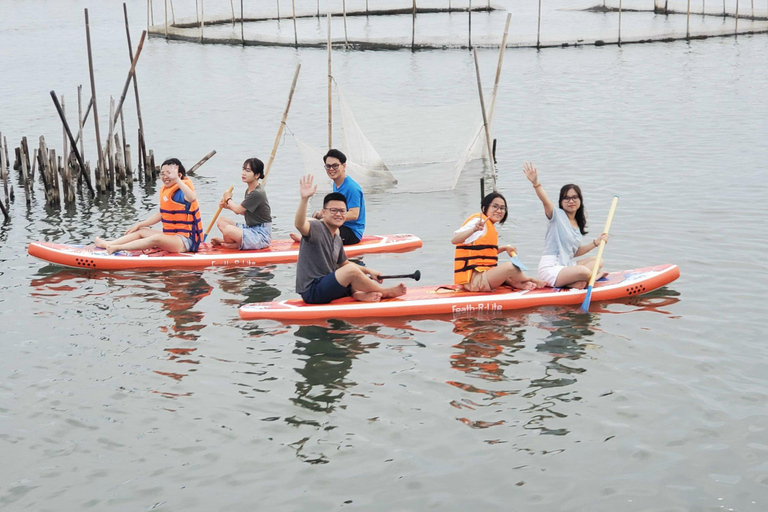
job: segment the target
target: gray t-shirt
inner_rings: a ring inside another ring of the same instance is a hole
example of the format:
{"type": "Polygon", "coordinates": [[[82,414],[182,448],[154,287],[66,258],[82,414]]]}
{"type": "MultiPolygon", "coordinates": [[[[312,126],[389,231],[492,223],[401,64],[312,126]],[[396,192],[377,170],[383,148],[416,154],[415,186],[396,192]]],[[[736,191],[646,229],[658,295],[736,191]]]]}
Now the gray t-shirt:
{"type": "Polygon", "coordinates": [[[300,294],[306,291],[310,284],[315,278],[324,276],[334,271],[347,260],[342,241],[338,233],[333,236],[322,220],[309,219],[310,229],[309,236],[303,236],[300,244],[296,275],[296,292],[300,294]]]}
{"type": "Polygon", "coordinates": [[[246,209],[244,213],[245,223],[248,227],[266,223],[272,223],[271,210],[264,187],[260,184],[250,193],[246,190],[244,200],[240,205],[246,209]]]}
{"type": "Polygon", "coordinates": [[[558,265],[567,266],[573,261],[575,255],[582,243],[582,236],[578,228],[574,228],[571,224],[566,212],[560,208],[555,207],[552,216],[549,220],[545,237],[543,256],[556,256],[558,260],[558,265]]]}

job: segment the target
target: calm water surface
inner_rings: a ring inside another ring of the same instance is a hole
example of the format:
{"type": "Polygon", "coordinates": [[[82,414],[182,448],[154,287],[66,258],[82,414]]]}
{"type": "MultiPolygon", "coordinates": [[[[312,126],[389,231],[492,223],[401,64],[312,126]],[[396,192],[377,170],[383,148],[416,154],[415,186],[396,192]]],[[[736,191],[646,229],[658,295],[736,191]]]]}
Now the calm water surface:
{"type": "MultiPolygon", "coordinates": [[[[46,210],[39,187],[28,211],[14,170],[13,222],[0,227],[0,321],[3,333],[0,366],[0,508],[11,510],[405,510],[764,511],[768,505],[768,420],[763,323],[766,311],[766,177],[768,118],[768,38],[763,36],[669,44],[507,52],[496,116],[500,187],[511,203],[510,221],[500,231],[531,268],[537,264],[546,224],[542,209],[520,168],[526,159],[534,160],[550,195],[569,180],[583,186],[592,234],[602,227],[612,195],[621,196],[605,258],[612,270],[675,262],[683,271],[680,280],[646,297],[595,306],[588,316],[571,307],[528,310],[495,317],[414,319],[298,325],[239,321],[236,308],[242,303],[294,297],[294,265],[187,272],[92,273],[49,266],[25,254],[29,240],[86,242],[98,233],[113,236],[155,209],[155,188],[138,186],[129,195],[80,201],[76,210],[46,210]]],[[[325,51],[204,46],[149,40],[144,48],[138,71],[148,141],[158,157],[177,156],[190,165],[214,148],[219,153],[196,174],[206,224],[222,190],[239,182],[240,162],[251,155],[268,156],[296,62],[303,67],[289,123],[291,131],[320,146],[325,139],[325,51]]],[[[105,124],[109,94],[118,95],[125,77],[127,57],[120,8],[105,3],[4,0],[0,6],[0,128],[14,148],[23,135],[60,147],[61,130],[47,91],[55,89],[73,108],[77,84],[88,84],[82,9],[90,6],[101,113],[105,124]]],[[[453,169],[448,165],[427,171],[400,169],[400,179],[416,184],[420,194],[402,187],[368,195],[369,233],[413,232],[425,239],[422,251],[364,257],[367,265],[393,274],[421,269],[426,285],[451,281],[451,233],[477,206],[479,169],[469,169],[456,190],[444,191],[453,169]]],[[[398,105],[457,105],[476,100],[474,69],[469,52],[338,52],[334,56],[335,77],[355,94],[398,105]]],[[[304,165],[290,133],[280,149],[269,186],[277,237],[289,231],[304,165]]],[[[452,141],[451,129],[420,131],[419,116],[403,114],[401,143],[452,141]]],[[[487,89],[492,82],[496,51],[480,52],[487,89]]],[[[128,2],[135,33],[145,22],[142,2],[128,2]]],[[[84,139],[89,160],[95,155],[92,127],[84,139]]],[[[131,96],[127,128],[135,134],[131,96]]]]}

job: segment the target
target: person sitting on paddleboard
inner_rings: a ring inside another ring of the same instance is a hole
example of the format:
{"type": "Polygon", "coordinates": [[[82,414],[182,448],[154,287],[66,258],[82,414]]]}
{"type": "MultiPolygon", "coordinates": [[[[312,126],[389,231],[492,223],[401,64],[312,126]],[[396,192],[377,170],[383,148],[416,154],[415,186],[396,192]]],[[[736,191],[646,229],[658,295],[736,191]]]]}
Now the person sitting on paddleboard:
{"type": "MultiPolygon", "coordinates": [[[[587,234],[586,227],[586,216],[581,189],[576,184],[566,184],[561,188],[557,208],[555,208],[539,181],[538,172],[531,162],[525,162],[523,170],[543,205],[545,214],[549,221],[545,237],[544,251],[538,267],[538,277],[553,287],[568,287],[580,289],[586,288],[596,262],[596,256],[576,260],[599,246],[601,240],[608,242],[609,236],[605,233],[583,245],[583,235],[587,234]]],[[[602,268],[604,262],[600,260],[598,269],[602,268]]],[[[608,272],[603,272],[599,277],[605,276],[608,272]]]]}
{"type": "Polygon", "coordinates": [[[498,246],[498,234],[494,225],[498,223],[502,224],[506,221],[508,213],[506,200],[502,194],[494,192],[485,196],[481,203],[481,213],[474,214],[465,221],[460,229],[455,232],[451,242],[455,245],[454,272],[454,283],[462,286],[465,290],[473,292],[489,292],[502,285],[506,285],[520,289],[531,290],[545,286],[544,282],[524,274],[522,270],[510,262],[498,264],[498,254],[505,252],[514,257],[516,251],[515,246],[498,246]]]}
{"type": "Polygon", "coordinates": [[[155,248],[174,253],[197,252],[202,239],[202,220],[192,181],[186,177],[186,170],[177,158],[169,158],[162,163],[160,175],[163,184],[159,194],[159,211],[148,218],[131,226],[122,237],[111,241],[97,237],[93,240],[97,247],[106,249],[109,254],[123,250],[139,250],[155,248]],[[150,227],[162,221],[162,231],[150,227]]]}
{"type": "Polygon", "coordinates": [[[264,165],[262,161],[256,158],[249,158],[242,164],[241,179],[247,186],[243,202],[237,204],[232,198],[232,191],[225,192],[219,204],[220,208],[226,208],[239,215],[243,215],[245,222],[241,223],[221,216],[217,221],[217,227],[224,234],[222,238],[217,237],[211,238],[212,245],[230,249],[251,250],[262,249],[270,245],[272,236],[271,211],[265,189],[264,165]]]}
{"type": "MultiPolygon", "coordinates": [[[[364,195],[361,187],[354,179],[346,174],[346,155],[337,149],[330,149],[323,158],[325,170],[328,176],[333,182],[333,191],[344,195],[347,202],[348,208],[344,224],[338,229],[344,246],[358,244],[363,236],[366,220],[366,215],[364,195]]],[[[300,241],[300,236],[291,233],[291,238],[296,242],[300,241]]],[[[312,215],[316,219],[321,219],[321,212],[317,211],[312,215]]]]}
{"type": "Polygon", "coordinates": [[[392,287],[381,287],[380,272],[361,266],[349,261],[345,253],[339,231],[344,222],[348,210],[345,196],[337,192],[331,193],[325,196],[319,219],[308,219],[306,212],[309,198],[316,193],[317,185],[313,185],[313,175],[306,175],[300,179],[300,190],[301,200],[295,216],[295,226],[302,235],[298,259],[296,277],[296,291],[307,304],[323,304],[342,297],[351,296],[358,301],[375,302],[383,298],[397,297],[406,293],[406,286],[402,283],[392,287]]]}

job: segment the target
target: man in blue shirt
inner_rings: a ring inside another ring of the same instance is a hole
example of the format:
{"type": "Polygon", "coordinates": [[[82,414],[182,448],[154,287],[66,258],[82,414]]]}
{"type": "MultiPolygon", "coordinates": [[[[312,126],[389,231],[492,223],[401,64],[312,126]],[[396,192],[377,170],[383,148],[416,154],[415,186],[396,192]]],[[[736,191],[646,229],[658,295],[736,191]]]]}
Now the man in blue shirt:
{"type": "Polygon", "coordinates": [[[338,192],[344,195],[347,201],[347,211],[344,224],[338,229],[344,245],[351,245],[359,243],[364,233],[366,217],[363,191],[359,184],[351,177],[346,175],[346,156],[340,151],[336,149],[330,149],[323,158],[327,175],[333,182],[333,192],[338,192]]]}

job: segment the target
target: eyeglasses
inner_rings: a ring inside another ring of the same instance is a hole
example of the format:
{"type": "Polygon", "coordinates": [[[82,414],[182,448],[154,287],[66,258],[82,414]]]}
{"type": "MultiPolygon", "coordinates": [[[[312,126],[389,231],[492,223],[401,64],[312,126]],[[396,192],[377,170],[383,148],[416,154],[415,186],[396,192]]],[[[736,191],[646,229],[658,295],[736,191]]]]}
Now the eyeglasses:
{"type": "Polygon", "coordinates": [[[563,201],[568,202],[575,202],[580,200],[579,196],[565,196],[563,199],[563,201]]]}
{"type": "Polygon", "coordinates": [[[491,204],[490,207],[495,210],[498,211],[505,212],[507,209],[507,207],[503,205],[491,204]]]}
{"type": "Polygon", "coordinates": [[[331,169],[335,170],[339,169],[340,165],[339,163],[335,163],[333,164],[328,164],[324,165],[325,169],[327,170],[331,170],[331,169]]]}
{"type": "Polygon", "coordinates": [[[346,209],[336,208],[326,208],[324,209],[328,211],[333,215],[345,215],[347,211],[346,209]]]}
{"type": "Polygon", "coordinates": [[[253,172],[250,167],[242,167],[242,171],[244,171],[253,172]]]}

